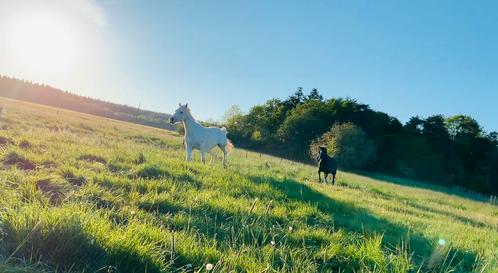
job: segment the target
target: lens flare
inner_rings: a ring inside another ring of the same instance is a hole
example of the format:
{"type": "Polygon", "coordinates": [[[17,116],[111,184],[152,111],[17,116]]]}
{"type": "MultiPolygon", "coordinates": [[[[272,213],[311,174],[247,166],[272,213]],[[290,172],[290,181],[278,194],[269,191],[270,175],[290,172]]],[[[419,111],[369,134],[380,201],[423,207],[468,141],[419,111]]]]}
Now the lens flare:
{"type": "Polygon", "coordinates": [[[13,62],[27,70],[34,72],[44,71],[61,73],[65,71],[75,64],[80,51],[77,33],[61,16],[55,13],[42,11],[32,12],[25,11],[18,14],[13,15],[7,23],[6,44],[13,62]]]}

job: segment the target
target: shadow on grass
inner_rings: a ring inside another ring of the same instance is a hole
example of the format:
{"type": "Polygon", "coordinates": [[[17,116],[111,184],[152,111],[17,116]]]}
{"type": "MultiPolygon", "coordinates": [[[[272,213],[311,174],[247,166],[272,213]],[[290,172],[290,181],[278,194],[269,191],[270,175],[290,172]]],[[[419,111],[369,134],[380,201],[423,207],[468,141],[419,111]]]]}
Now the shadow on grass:
{"type": "MultiPolygon", "coordinates": [[[[314,205],[322,212],[333,218],[335,228],[340,228],[350,232],[354,232],[369,235],[382,234],[384,239],[383,244],[389,248],[408,242],[411,250],[414,254],[414,259],[417,264],[427,263],[435,251],[436,244],[423,236],[412,232],[408,227],[402,226],[373,215],[367,210],[360,208],[348,203],[335,200],[303,184],[291,179],[278,180],[272,177],[262,177],[253,176],[249,178],[255,183],[266,183],[285,195],[288,200],[309,203],[314,205]]],[[[454,256],[454,263],[461,272],[468,272],[472,271],[476,258],[476,254],[472,252],[459,250],[453,250],[450,254],[454,256]]]]}
{"type": "MultiPolygon", "coordinates": [[[[312,229],[326,226],[333,229],[339,229],[368,236],[383,235],[383,245],[389,250],[402,244],[407,245],[414,254],[414,262],[419,265],[428,263],[437,251],[437,243],[413,231],[406,227],[375,216],[367,210],[355,206],[349,203],[338,201],[315,190],[308,186],[291,179],[280,180],[272,177],[264,177],[252,176],[248,178],[254,183],[259,184],[266,183],[281,194],[275,195],[276,202],[290,206],[294,203],[302,203],[314,205],[322,213],[330,218],[307,219],[303,222],[307,228],[312,229]]],[[[157,200],[151,203],[143,203],[139,207],[146,211],[174,215],[182,214],[189,220],[177,222],[172,220],[169,227],[176,231],[193,229],[197,233],[202,234],[207,238],[215,238],[220,249],[235,248],[245,245],[260,247],[267,245],[272,238],[268,236],[268,232],[274,224],[285,226],[289,220],[267,214],[256,214],[251,212],[250,207],[246,210],[220,208],[216,204],[204,203],[191,208],[179,203],[172,203],[168,200],[157,200]]],[[[476,259],[476,253],[454,249],[449,255],[454,258],[452,266],[456,267],[457,272],[469,272],[473,269],[476,259]]],[[[179,265],[194,262],[188,253],[179,254],[175,263],[179,265]]],[[[306,235],[310,238],[302,238],[313,243],[317,247],[326,243],[326,238],[319,237],[313,238],[313,235],[306,235]]],[[[301,240],[293,241],[288,242],[296,247],[303,245],[301,240]]],[[[261,201],[269,201],[266,196],[261,201]]],[[[201,259],[202,255],[196,258],[201,259]]]]}
{"type": "MultiPolygon", "coordinates": [[[[276,195],[273,201],[290,206],[301,203],[314,205],[318,210],[330,218],[324,218],[319,216],[315,219],[307,219],[303,222],[306,228],[311,230],[323,227],[330,229],[339,229],[367,236],[383,235],[383,244],[386,249],[392,249],[402,244],[407,245],[414,254],[414,262],[418,265],[428,263],[440,249],[437,244],[419,234],[413,233],[409,228],[372,215],[369,211],[345,202],[338,201],[292,179],[279,180],[272,177],[261,177],[253,176],[249,179],[256,184],[266,183],[280,193],[276,195]]],[[[222,208],[208,202],[190,208],[180,203],[172,203],[168,200],[156,200],[155,202],[139,204],[140,209],[149,212],[174,215],[182,214],[184,221],[175,221],[171,217],[170,228],[177,231],[190,230],[202,235],[206,238],[212,238],[217,242],[219,249],[234,249],[246,245],[261,247],[269,244],[271,239],[280,240],[267,235],[274,225],[287,226],[289,220],[268,214],[257,214],[252,212],[250,208],[246,210],[222,208]]],[[[454,258],[452,265],[459,272],[471,272],[476,260],[476,253],[454,249],[449,255],[454,258]]],[[[291,238],[288,242],[291,246],[301,247],[304,240],[311,243],[307,247],[318,247],[329,242],[327,238],[306,233],[303,238],[293,241],[291,238]]],[[[177,266],[189,263],[197,263],[206,258],[204,254],[194,257],[189,253],[178,253],[175,264],[177,266]]],[[[353,260],[338,262],[338,268],[349,267],[355,258],[351,257],[353,260]]],[[[268,202],[266,197],[260,201],[268,202]]]]}
{"type": "MultiPolygon", "coordinates": [[[[408,179],[404,178],[396,177],[378,173],[372,173],[360,171],[353,174],[355,174],[378,180],[382,180],[391,183],[406,186],[434,191],[456,196],[475,201],[481,202],[488,203],[489,197],[485,197],[477,195],[473,195],[463,192],[454,189],[443,185],[422,182],[408,179]]],[[[269,156],[279,157],[289,161],[310,166],[316,167],[315,162],[308,160],[304,160],[297,158],[288,158],[289,152],[284,150],[275,151],[275,149],[262,149],[259,147],[246,146],[239,144],[238,147],[255,153],[263,154],[269,156]]]]}
{"type": "Polygon", "coordinates": [[[96,272],[101,269],[110,267],[117,268],[126,272],[161,272],[161,267],[154,260],[131,248],[124,246],[110,249],[99,244],[84,230],[82,223],[77,221],[66,223],[63,225],[52,225],[48,223],[40,224],[32,223],[33,227],[28,229],[20,230],[11,223],[6,221],[0,227],[3,233],[2,239],[3,243],[0,250],[10,256],[4,262],[12,264],[19,260],[40,261],[44,264],[57,269],[56,272],[73,272],[78,269],[84,272],[96,272]],[[25,238],[30,239],[24,241],[25,238]]]}

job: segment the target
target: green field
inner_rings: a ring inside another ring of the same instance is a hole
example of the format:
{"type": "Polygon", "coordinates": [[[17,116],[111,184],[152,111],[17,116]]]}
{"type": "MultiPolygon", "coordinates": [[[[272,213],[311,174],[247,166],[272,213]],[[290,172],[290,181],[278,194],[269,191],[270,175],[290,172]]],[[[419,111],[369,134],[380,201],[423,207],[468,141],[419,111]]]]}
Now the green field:
{"type": "Polygon", "coordinates": [[[498,272],[498,207],[464,197],[451,190],[393,178],[383,179],[339,172],[336,186],[318,184],[314,167],[236,149],[231,155],[228,169],[222,169],[220,157],[211,165],[202,165],[196,153],[194,163],[185,163],[181,137],[171,132],[64,110],[0,98],[0,105],[5,108],[0,121],[0,258],[0,272],[205,272],[207,263],[214,265],[210,272],[498,272]]]}

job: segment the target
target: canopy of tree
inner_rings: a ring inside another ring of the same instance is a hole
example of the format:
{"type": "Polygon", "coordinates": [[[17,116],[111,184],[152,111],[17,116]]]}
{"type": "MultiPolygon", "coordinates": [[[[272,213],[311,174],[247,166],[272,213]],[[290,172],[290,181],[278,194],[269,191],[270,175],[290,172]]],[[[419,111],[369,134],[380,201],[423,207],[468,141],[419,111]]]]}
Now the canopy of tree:
{"type": "Polygon", "coordinates": [[[271,153],[294,160],[310,161],[309,150],[311,142],[325,138],[334,139],[325,132],[337,130],[332,128],[333,124],[350,123],[355,125],[344,129],[341,134],[355,136],[355,140],[347,140],[340,136],[341,148],[345,152],[353,142],[363,147],[358,151],[369,152],[361,162],[348,162],[343,167],[365,171],[382,173],[446,185],[458,185],[480,192],[498,194],[498,133],[494,132],[488,133],[484,132],[478,122],[469,116],[459,115],[445,118],[441,115],[435,115],[425,118],[413,117],[404,125],[397,119],[385,113],[372,110],[368,105],[359,103],[354,100],[340,98],[324,99],[315,88],[308,95],[304,94],[301,87],[285,100],[271,99],[263,104],[252,107],[248,113],[244,114],[236,107],[231,108],[226,117],[226,124],[229,130],[229,136],[237,146],[271,153]]]}
{"type": "Polygon", "coordinates": [[[341,163],[341,168],[345,170],[358,170],[374,160],[376,152],[376,148],[373,142],[369,139],[361,128],[352,123],[348,122],[349,123],[337,123],[333,125],[331,129],[313,141],[310,146],[310,152],[311,158],[317,158],[318,151],[320,147],[326,147],[329,154],[341,163]]]}
{"type": "Polygon", "coordinates": [[[140,109],[133,107],[103,101],[91,98],[80,96],[45,85],[41,85],[34,83],[4,76],[0,76],[0,96],[41,104],[68,109],[76,111],[105,117],[120,120],[171,130],[175,130],[175,127],[169,123],[169,115],[140,109]]]}

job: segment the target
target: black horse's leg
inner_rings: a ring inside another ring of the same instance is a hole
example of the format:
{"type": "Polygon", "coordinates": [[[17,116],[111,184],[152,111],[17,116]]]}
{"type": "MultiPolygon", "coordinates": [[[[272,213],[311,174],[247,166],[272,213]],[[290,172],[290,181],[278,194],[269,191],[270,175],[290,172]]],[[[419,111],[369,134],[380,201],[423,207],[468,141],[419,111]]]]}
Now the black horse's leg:
{"type": "Polygon", "coordinates": [[[325,173],[325,184],[327,184],[327,178],[329,174],[327,173],[325,173]]]}
{"type": "Polygon", "coordinates": [[[333,174],[333,177],[332,184],[335,185],[335,182],[336,174],[333,174]]]}
{"type": "Polygon", "coordinates": [[[319,181],[318,181],[320,184],[321,180],[321,176],[320,172],[321,174],[320,170],[318,171],[319,181]]]}

